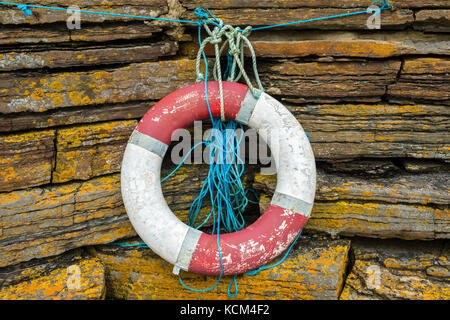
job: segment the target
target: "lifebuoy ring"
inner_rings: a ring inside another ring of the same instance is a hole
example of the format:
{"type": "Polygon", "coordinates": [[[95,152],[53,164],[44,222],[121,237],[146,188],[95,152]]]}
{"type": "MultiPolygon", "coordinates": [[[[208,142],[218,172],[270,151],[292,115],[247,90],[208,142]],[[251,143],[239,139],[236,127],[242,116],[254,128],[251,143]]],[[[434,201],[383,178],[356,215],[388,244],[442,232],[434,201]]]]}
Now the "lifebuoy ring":
{"type": "MultiPolygon", "coordinates": [[[[168,206],[163,195],[160,182],[160,173],[162,160],[171,140],[172,132],[179,128],[185,128],[195,121],[208,118],[209,114],[205,98],[204,83],[199,83],[175,91],[161,100],[147,112],[138,124],[131,136],[124,154],[121,172],[121,189],[125,207],[130,220],[139,236],[153,251],[170,263],[183,270],[208,275],[218,275],[221,269],[216,236],[207,234],[186,225],[175,216],[168,206]]],[[[223,91],[225,115],[229,119],[233,119],[257,130],[278,131],[282,139],[270,139],[266,142],[271,149],[277,169],[277,186],[270,205],[264,214],[255,222],[241,231],[220,235],[220,244],[224,275],[240,274],[257,268],[277,257],[289,246],[302,229],[310,214],[315,194],[316,172],[314,156],[307,136],[294,116],[281,103],[263,92],[258,99],[254,98],[247,86],[231,82],[223,82],[223,91]]],[[[216,117],[220,116],[219,90],[217,82],[208,82],[208,95],[212,114],[216,117]]]]}

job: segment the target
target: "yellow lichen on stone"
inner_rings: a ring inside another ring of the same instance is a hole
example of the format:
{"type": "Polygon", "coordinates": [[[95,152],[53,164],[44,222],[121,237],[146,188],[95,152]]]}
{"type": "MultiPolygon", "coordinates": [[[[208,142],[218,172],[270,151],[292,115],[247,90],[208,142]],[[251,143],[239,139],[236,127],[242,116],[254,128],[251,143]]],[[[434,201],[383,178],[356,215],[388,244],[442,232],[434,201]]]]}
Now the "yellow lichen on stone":
{"type": "Polygon", "coordinates": [[[134,236],[135,232],[126,215],[120,192],[119,174],[90,180],[84,183],[74,183],[54,186],[47,188],[36,188],[28,190],[0,193],[0,201],[6,209],[1,210],[0,228],[2,232],[0,240],[11,242],[0,247],[0,267],[36,258],[51,256],[80,246],[110,242],[120,238],[134,236]],[[14,238],[18,241],[9,241],[14,238]]]}
{"type": "Polygon", "coordinates": [[[352,272],[347,279],[346,285],[340,298],[344,300],[350,299],[364,299],[373,298],[373,295],[380,297],[390,297],[396,299],[442,300],[446,300],[450,299],[450,287],[444,283],[435,282],[419,273],[402,276],[394,273],[388,269],[379,268],[377,265],[367,261],[356,261],[352,272]],[[371,273],[375,269],[375,274],[371,273]]]}
{"type": "Polygon", "coordinates": [[[128,120],[124,121],[117,121],[91,125],[85,125],[64,129],[58,130],[57,135],[57,154],[55,167],[53,175],[53,182],[63,182],[75,179],[88,179],[95,176],[119,171],[124,148],[129,137],[137,122],[134,120],[128,120]]]}
{"type": "Polygon", "coordinates": [[[16,94],[0,97],[6,102],[0,108],[1,112],[9,113],[13,112],[30,111],[40,112],[61,107],[70,107],[109,103],[121,103],[136,100],[160,99],[170,92],[187,84],[186,80],[194,80],[195,61],[186,59],[178,60],[137,63],[133,65],[106,71],[68,72],[30,77],[21,80],[11,79],[14,84],[16,94]],[[163,80],[157,82],[148,80],[148,74],[163,80]]]}
{"type": "Polygon", "coordinates": [[[49,182],[51,174],[53,151],[53,142],[55,130],[46,130],[19,134],[12,134],[0,137],[0,151],[2,151],[0,155],[0,191],[8,191],[20,188],[39,185],[49,182]]]}
{"type": "MultiPolygon", "coordinates": [[[[308,241],[307,247],[293,251],[285,262],[274,268],[263,271],[256,276],[240,275],[237,279],[239,286],[238,299],[316,299],[321,298],[336,299],[341,289],[350,243],[341,241],[326,245],[322,244],[315,246],[308,241]]],[[[93,254],[102,260],[107,270],[107,275],[108,296],[123,299],[228,299],[227,288],[232,277],[224,277],[220,284],[211,291],[200,294],[187,290],[180,285],[177,277],[171,273],[171,265],[152,253],[150,249],[133,249],[105,250],[98,248],[92,250],[93,254]]],[[[184,283],[195,288],[206,288],[211,286],[217,281],[216,277],[208,277],[182,271],[182,278],[184,283]]]]}
{"type": "MultiPolygon", "coordinates": [[[[446,202],[445,187],[441,186],[439,180],[430,185],[428,191],[422,189],[422,183],[428,183],[429,176],[424,176],[427,180],[415,181],[416,177],[408,177],[400,181],[387,179],[383,185],[378,178],[377,183],[355,178],[342,178],[319,171],[315,202],[309,220],[305,226],[305,230],[316,233],[325,233],[333,235],[365,236],[383,238],[397,237],[405,239],[431,239],[443,237],[439,233],[445,233],[450,215],[450,211],[446,206],[437,207],[432,204],[441,204],[446,202]]],[[[260,198],[260,209],[261,213],[266,209],[270,202],[270,198],[276,185],[276,176],[265,176],[257,174],[254,181],[254,188],[262,190],[263,194],[260,198]]]]}
{"type": "Polygon", "coordinates": [[[55,269],[46,275],[42,275],[16,284],[4,287],[0,287],[0,299],[7,300],[28,300],[41,299],[52,300],[95,299],[103,299],[105,290],[104,285],[104,267],[98,259],[93,258],[81,261],[71,266],[55,269]]]}
{"type": "Polygon", "coordinates": [[[448,250],[443,250],[444,243],[438,242],[431,244],[414,242],[414,243],[386,241],[382,242],[359,240],[355,245],[354,251],[355,261],[344,287],[340,299],[408,299],[431,300],[450,300],[450,293],[448,265],[445,261],[448,255],[448,250]]]}

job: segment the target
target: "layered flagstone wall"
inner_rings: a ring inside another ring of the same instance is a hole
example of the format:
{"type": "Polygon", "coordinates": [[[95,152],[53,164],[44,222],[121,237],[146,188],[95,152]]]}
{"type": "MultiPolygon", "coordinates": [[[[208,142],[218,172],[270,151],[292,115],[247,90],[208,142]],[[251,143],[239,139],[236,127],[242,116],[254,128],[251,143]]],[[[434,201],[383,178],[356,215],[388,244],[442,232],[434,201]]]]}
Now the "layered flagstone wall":
{"type": "MultiPolygon", "coordinates": [[[[450,299],[450,236],[449,187],[450,119],[450,4],[447,0],[390,1],[396,10],[381,12],[381,29],[368,29],[365,15],[327,20],[253,32],[250,38],[256,51],[261,79],[266,91],[284,103],[307,131],[316,157],[318,172],[317,194],[312,216],[302,236],[285,262],[256,276],[243,275],[237,278],[240,299],[450,299]]],[[[194,294],[181,286],[170,265],[147,249],[103,246],[114,241],[139,241],[125,213],[120,194],[120,170],[122,155],[130,133],[144,113],[166,94],[195,82],[196,27],[165,22],[81,14],[81,29],[67,29],[67,13],[36,10],[28,18],[18,9],[1,6],[0,11],[0,299],[21,299],[225,299],[228,282],[203,295],[194,294]]],[[[254,27],[364,10],[372,3],[364,0],[323,1],[319,0],[246,1],[238,0],[150,0],[69,2],[58,0],[28,0],[28,4],[66,7],[77,4],[81,9],[180,19],[197,20],[193,10],[198,7],[208,8],[227,24],[254,27]]],[[[204,165],[187,165],[162,185],[166,200],[181,219],[186,222],[190,204],[197,195],[206,172],[204,165]]],[[[245,177],[245,185],[254,188],[261,196],[259,206],[250,207],[249,215],[254,217],[268,205],[276,183],[276,176],[262,175],[257,168],[250,167],[245,177]]],[[[185,273],[185,283],[204,288],[215,280],[185,273]]],[[[169,173],[173,167],[167,160],[162,173],[169,173]]]]}

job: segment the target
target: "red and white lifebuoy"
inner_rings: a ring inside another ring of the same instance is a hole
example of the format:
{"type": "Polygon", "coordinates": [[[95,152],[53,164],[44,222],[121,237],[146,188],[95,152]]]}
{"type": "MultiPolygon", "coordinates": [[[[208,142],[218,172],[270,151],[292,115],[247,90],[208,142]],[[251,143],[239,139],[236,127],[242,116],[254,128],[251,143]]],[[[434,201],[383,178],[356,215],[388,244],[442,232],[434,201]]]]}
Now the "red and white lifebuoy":
{"type": "MultiPolygon", "coordinates": [[[[209,275],[218,275],[221,271],[216,235],[209,235],[186,225],[175,216],[165,201],[160,184],[160,173],[162,160],[171,140],[172,132],[179,128],[186,128],[195,121],[210,118],[205,99],[204,83],[199,83],[178,90],[162,99],[146,113],[132,134],[125,151],[121,171],[121,189],[126,211],[137,233],[152,250],[164,259],[182,270],[209,275]]],[[[254,223],[241,231],[220,235],[220,246],[222,254],[223,270],[225,275],[240,274],[257,268],[277,257],[290,245],[302,229],[310,214],[315,194],[316,172],[314,156],[307,136],[294,116],[281,103],[263,92],[258,99],[254,98],[247,86],[231,82],[223,82],[223,91],[225,115],[229,119],[233,119],[261,132],[277,131],[280,139],[270,139],[266,142],[271,149],[277,169],[277,186],[270,205],[264,214],[254,223]]],[[[217,82],[208,82],[208,96],[212,113],[216,117],[220,116],[219,90],[217,82]]]]}

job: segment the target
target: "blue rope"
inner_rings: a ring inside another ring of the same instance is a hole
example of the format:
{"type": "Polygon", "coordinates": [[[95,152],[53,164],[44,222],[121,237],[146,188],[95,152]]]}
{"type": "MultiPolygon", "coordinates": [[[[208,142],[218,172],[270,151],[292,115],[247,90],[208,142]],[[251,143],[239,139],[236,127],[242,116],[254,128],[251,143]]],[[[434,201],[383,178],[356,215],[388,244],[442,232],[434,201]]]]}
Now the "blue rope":
{"type": "MultiPolygon", "coordinates": [[[[196,8],[194,12],[199,18],[205,19],[201,21],[195,21],[174,19],[166,18],[132,15],[86,10],[75,10],[71,9],[72,12],[78,12],[82,13],[102,15],[122,17],[139,19],[154,20],[191,24],[195,24],[199,26],[203,25],[205,23],[210,23],[218,25],[218,20],[217,22],[205,20],[210,16],[215,17],[208,9],[196,8]]],[[[249,30],[254,31],[291,25],[322,20],[331,19],[368,13],[365,11],[359,11],[350,13],[336,15],[311,19],[302,20],[279,24],[252,28],[249,30]]],[[[67,11],[67,8],[33,5],[27,5],[11,2],[6,2],[0,1],[0,5],[6,5],[15,6],[24,12],[27,17],[32,14],[31,10],[27,8],[31,8],[62,11],[67,11]]],[[[388,3],[388,0],[378,1],[373,0],[372,2],[381,5],[380,10],[393,10],[393,6],[388,3]]]]}
{"type": "MultiPolygon", "coordinates": [[[[311,22],[329,19],[339,18],[344,17],[356,15],[363,14],[367,13],[367,9],[363,11],[353,12],[349,13],[329,16],[303,20],[296,21],[285,23],[272,25],[253,28],[251,30],[253,31],[279,27],[291,25],[296,24],[311,22]]],[[[391,6],[388,2],[388,0],[380,1],[376,1],[374,0],[371,2],[381,4],[380,11],[385,10],[393,10],[393,6],[391,6]]]]}
{"type": "Polygon", "coordinates": [[[30,16],[32,13],[32,11],[26,7],[28,6],[26,5],[17,5],[18,9],[22,10],[26,16],[30,16]]]}
{"type": "Polygon", "coordinates": [[[299,238],[302,232],[302,230],[301,230],[295,239],[287,250],[284,256],[276,263],[272,265],[268,265],[270,266],[264,265],[262,266],[257,269],[247,272],[244,274],[251,275],[255,275],[264,270],[272,268],[277,266],[281,264],[286,259],[290,252],[293,247],[299,238]]]}
{"type": "MultiPolygon", "coordinates": [[[[253,201],[247,198],[247,193],[253,189],[244,190],[241,180],[244,170],[244,162],[240,157],[239,146],[244,136],[243,131],[240,137],[235,137],[236,130],[238,126],[243,129],[242,125],[234,121],[223,122],[219,119],[213,119],[208,96],[208,71],[205,67],[204,85],[205,91],[205,98],[213,129],[220,133],[222,140],[211,135],[208,141],[202,141],[193,146],[177,167],[160,182],[162,182],[175,173],[185,161],[192,151],[198,146],[204,144],[210,147],[210,166],[208,175],[203,184],[200,193],[190,206],[189,215],[189,226],[199,229],[212,218],[213,222],[212,234],[216,234],[220,265],[220,272],[216,281],[212,286],[202,289],[192,288],[184,283],[179,272],[179,283],[187,289],[196,292],[205,292],[214,289],[220,282],[223,275],[223,263],[220,245],[220,233],[221,223],[228,233],[242,230],[245,225],[243,213],[248,203],[253,201]],[[194,227],[204,199],[208,194],[213,208],[201,224],[194,227]],[[234,132],[231,136],[227,132],[234,132]]],[[[269,266],[263,266],[245,274],[254,275],[263,270],[277,266],[285,260],[301,233],[300,232],[281,260],[276,264],[269,266]]],[[[237,275],[234,275],[227,288],[227,293],[230,298],[236,297],[238,293],[237,275]],[[232,285],[234,285],[234,293],[230,293],[232,285]]],[[[198,36],[201,44],[201,25],[199,25],[198,36]]],[[[202,56],[206,63],[206,55],[202,51],[202,56]]],[[[198,11],[202,18],[204,11],[198,11]]]]}
{"type": "MultiPolygon", "coordinates": [[[[209,195],[212,208],[210,212],[203,222],[195,228],[199,229],[212,218],[213,220],[213,227],[212,234],[216,234],[220,265],[220,272],[217,280],[215,284],[208,288],[202,289],[198,289],[187,286],[183,281],[180,272],[179,279],[182,286],[192,291],[199,292],[203,292],[212,290],[219,284],[223,274],[223,265],[222,254],[220,246],[220,229],[222,224],[227,232],[234,232],[243,229],[245,225],[243,214],[245,208],[250,201],[247,197],[247,191],[244,190],[241,180],[244,170],[244,161],[240,158],[239,151],[239,146],[244,136],[243,131],[240,137],[236,137],[235,133],[238,126],[243,129],[242,125],[234,121],[223,122],[219,119],[213,119],[208,96],[208,71],[205,67],[204,85],[205,93],[205,98],[212,125],[212,132],[220,132],[219,139],[212,135],[209,137],[210,155],[209,153],[210,165],[208,175],[203,184],[200,193],[190,206],[189,215],[189,226],[194,227],[204,199],[209,195]],[[233,131],[232,135],[228,134],[233,131]]],[[[195,10],[196,14],[201,18],[208,19],[210,15],[218,24],[219,22],[209,10],[195,10]]],[[[234,281],[235,285],[235,296],[237,292],[236,276],[234,276],[232,281],[228,287],[228,296],[233,297],[230,292],[231,283],[234,281]]],[[[202,43],[201,32],[201,25],[198,26],[198,40],[200,44],[202,43]]],[[[201,52],[206,66],[207,60],[205,53],[201,52]]]]}
{"type": "MultiPolygon", "coordinates": [[[[170,22],[174,22],[194,24],[198,24],[200,22],[196,21],[181,20],[175,19],[163,18],[144,16],[132,15],[113,13],[103,12],[99,11],[79,10],[71,9],[72,12],[77,12],[91,14],[104,15],[122,17],[141,19],[158,20],[170,22]]],[[[8,2],[1,2],[0,0],[0,4],[5,5],[9,5],[18,7],[21,11],[23,7],[42,9],[62,11],[66,11],[69,9],[65,8],[55,7],[35,5],[25,5],[16,3],[8,2]]],[[[25,15],[31,15],[31,10],[29,10],[29,14],[25,15]]]]}

